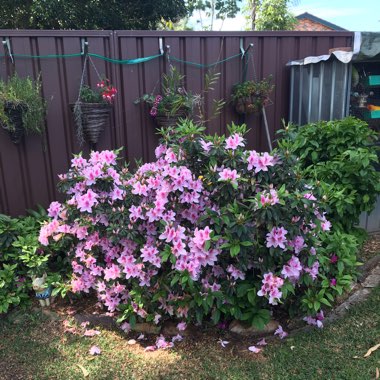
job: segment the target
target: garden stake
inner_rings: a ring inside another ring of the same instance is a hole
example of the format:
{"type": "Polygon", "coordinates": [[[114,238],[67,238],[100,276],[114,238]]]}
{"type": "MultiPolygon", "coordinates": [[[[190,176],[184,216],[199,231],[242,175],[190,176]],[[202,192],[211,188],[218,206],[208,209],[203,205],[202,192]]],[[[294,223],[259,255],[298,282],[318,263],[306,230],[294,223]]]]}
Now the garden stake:
{"type": "Polygon", "coordinates": [[[270,151],[272,151],[272,146],[270,136],[268,125],[266,114],[265,108],[263,105],[262,110],[263,118],[265,127],[266,135],[268,143],[268,148],[269,146],[270,151]]]}

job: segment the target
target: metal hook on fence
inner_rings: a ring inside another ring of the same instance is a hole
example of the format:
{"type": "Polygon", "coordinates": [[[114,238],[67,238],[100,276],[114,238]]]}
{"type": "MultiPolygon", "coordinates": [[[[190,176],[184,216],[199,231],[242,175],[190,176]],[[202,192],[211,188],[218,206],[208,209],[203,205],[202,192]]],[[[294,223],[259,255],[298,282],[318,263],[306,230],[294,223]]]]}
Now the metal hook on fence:
{"type": "Polygon", "coordinates": [[[2,40],[4,41],[2,41],[5,52],[8,54],[10,59],[13,64],[14,62],[14,58],[12,54],[11,46],[10,45],[10,41],[9,37],[7,37],[2,40]]]}
{"type": "Polygon", "coordinates": [[[81,54],[84,56],[86,56],[88,53],[89,44],[86,38],[82,37],[84,38],[81,38],[81,54]]]}
{"type": "Polygon", "coordinates": [[[247,53],[252,47],[253,49],[254,44],[252,43],[250,43],[246,49],[244,49],[243,44],[243,38],[240,38],[240,50],[242,55],[241,59],[243,59],[247,53]]]}
{"type": "Polygon", "coordinates": [[[159,51],[162,56],[164,53],[163,44],[163,40],[161,36],[159,39],[159,51]]]}
{"type": "Polygon", "coordinates": [[[170,54],[171,50],[170,45],[166,45],[166,53],[165,51],[167,59],[167,60],[169,64],[171,63],[170,60],[170,54]]]}

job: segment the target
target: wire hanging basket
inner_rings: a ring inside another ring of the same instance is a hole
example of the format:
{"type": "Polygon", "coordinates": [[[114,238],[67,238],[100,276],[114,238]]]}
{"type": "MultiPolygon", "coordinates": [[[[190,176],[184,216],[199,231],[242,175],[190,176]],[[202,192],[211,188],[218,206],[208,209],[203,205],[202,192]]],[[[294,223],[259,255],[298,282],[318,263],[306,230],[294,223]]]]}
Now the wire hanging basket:
{"type": "Polygon", "coordinates": [[[84,141],[92,145],[97,144],[102,133],[105,129],[110,128],[111,118],[112,104],[108,102],[84,102],[81,98],[81,92],[83,87],[86,70],[86,66],[87,60],[89,60],[97,75],[100,81],[103,81],[90,57],[86,56],[84,63],[78,98],[75,104],[70,104],[77,130],[77,136],[80,144],[82,145],[84,141]]]}

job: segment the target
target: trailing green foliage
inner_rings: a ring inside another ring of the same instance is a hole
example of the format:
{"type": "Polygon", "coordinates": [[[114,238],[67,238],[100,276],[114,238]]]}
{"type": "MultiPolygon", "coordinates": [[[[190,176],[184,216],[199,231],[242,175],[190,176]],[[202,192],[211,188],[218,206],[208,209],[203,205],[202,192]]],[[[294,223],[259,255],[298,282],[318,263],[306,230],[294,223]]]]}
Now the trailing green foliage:
{"type": "Polygon", "coordinates": [[[299,158],[297,168],[299,175],[310,181],[318,188],[328,202],[329,210],[328,215],[333,224],[349,230],[358,223],[361,212],[370,212],[373,208],[380,190],[380,172],[376,172],[375,165],[378,161],[377,149],[374,144],[378,137],[376,133],[370,129],[365,122],[351,117],[342,120],[317,122],[300,127],[289,125],[281,133],[279,144],[280,149],[288,154],[293,154],[299,158]]]}
{"type": "Polygon", "coordinates": [[[42,208],[37,212],[33,211],[33,216],[29,216],[17,218],[13,218],[0,214],[0,314],[8,311],[11,306],[15,306],[29,302],[29,294],[32,288],[31,276],[41,276],[44,272],[48,273],[47,283],[51,284],[60,282],[61,278],[65,271],[65,258],[61,255],[53,255],[53,249],[41,249],[38,239],[39,231],[42,224],[47,218],[46,212],[42,208]]]}
{"type": "Polygon", "coordinates": [[[5,82],[0,80],[0,100],[3,104],[0,108],[0,121],[9,131],[14,131],[14,127],[8,117],[4,109],[4,104],[11,105],[12,109],[21,105],[25,110],[22,115],[23,127],[26,132],[31,132],[39,134],[42,134],[45,128],[44,119],[46,112],[46,102],[41,95],[41,81],[39,76],[35,81],[31,77],[21,78],[16,73],[5,82]]]}

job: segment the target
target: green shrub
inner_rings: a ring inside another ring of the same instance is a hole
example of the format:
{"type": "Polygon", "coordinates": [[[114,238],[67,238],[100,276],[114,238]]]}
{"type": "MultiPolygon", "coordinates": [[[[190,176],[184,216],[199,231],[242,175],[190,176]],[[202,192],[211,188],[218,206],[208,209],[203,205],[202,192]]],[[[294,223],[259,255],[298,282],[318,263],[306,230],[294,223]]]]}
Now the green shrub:
{"type": "Polygon", "coordinates": [[[319,188],[327,201],[329,207],[328,218],[336,226],[342,227],[347,231],[351,230],[354,225],[358,223],[360,214],[364,212],[370,212],[373,208],[380,190],[380,173],[375,170],[375,165],[378,161],[376,149],[374,144],[377,139],[376,133],[371,130],[365,122],[353,117],[349,117],[341,120],[312,123],[301,127],[290,125],[281,132],[282,137],[279,141],[279,148],[289,154],[293,154],[299,158],[297,169],[300,175],[319,188]]]}
{"type": "Polygon", "coordinates": [[[65,262],[61,255],[58,254],[52,255],[54,248],[49,249],[42,249],[38,240],[39,231],[47,216],[44,210],[40,208],[39,212],[33,212],[32,216],[13,218],[0,214],[0,313],[4,313],[8,311],[10,307],[28,303],[32,286],[31,275],[41,276],[44,272],[48,273],[47,283],[55,283],[59,284],[60,279],[65,270],[65,262]]]}

